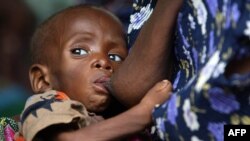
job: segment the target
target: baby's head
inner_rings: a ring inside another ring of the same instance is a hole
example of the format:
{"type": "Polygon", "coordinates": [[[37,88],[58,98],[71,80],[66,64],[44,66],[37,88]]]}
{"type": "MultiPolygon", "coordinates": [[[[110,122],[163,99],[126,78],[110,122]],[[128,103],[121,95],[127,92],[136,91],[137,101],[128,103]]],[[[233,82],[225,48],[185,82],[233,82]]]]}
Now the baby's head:
{"type": "Polygon", "coordinates": [[[35,93],[41,93],[52,89],[64,92],[72,99],[79,101],[84,104],[89,111],[94,112],[100,112],[107,108],[110,101],[110,94],[105,86],[105,84],[110,78],[114,70],[115,72],[127,55],[125,36],[122,25],[118,19],[110,13],[98,7],[83,5],[72,7],[62,11],[53,16],[39,26],[34,35],[32,40],[31,49],[33,64],[30,68],[29,74],[32,88],[35,93]]]}

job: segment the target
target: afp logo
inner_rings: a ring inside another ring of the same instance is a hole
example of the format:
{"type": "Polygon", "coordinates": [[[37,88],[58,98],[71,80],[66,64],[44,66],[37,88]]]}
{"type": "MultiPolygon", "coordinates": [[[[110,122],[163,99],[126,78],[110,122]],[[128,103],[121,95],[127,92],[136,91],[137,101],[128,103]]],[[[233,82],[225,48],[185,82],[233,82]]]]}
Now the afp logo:
{"type": "Polygon", "coordinates": [[[249,141],[250,139],[250,125],[224,125],[224,140],[227,141],[233,141],[237,140],[242,141],[249,141]]]}

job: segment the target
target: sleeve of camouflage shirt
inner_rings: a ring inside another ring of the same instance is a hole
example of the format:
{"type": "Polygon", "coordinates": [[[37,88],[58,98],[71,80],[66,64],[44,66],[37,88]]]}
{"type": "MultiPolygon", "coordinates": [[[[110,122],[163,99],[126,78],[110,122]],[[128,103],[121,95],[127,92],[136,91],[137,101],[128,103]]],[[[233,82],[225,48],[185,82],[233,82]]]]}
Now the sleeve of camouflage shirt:
{"type": "MultiPolygon", "coordinates": [[[[56,131],[49,129],[49,127],[61,125],[67,125],[63,127],[78,129],[87,126],[92,123],[97,121],[94,120],[94,116],[92,113],[88,113],[83,104],[79,102],[75,101],[69,99],[67,95],[61,92],[52,90],[45,93],[33,95],[27,101],[24,109],[21,115],[21,128],[20,132],[24,137],[26,141],[30,141],[34,139],[34,138],[40,131],[49,130],[47,133],[52,134],[56,131]]],[[[61,126],[58,128],[53,128],[61,130],[61,126]]],[[[47,136],[46,134],[42,136],[47,136]]]]}

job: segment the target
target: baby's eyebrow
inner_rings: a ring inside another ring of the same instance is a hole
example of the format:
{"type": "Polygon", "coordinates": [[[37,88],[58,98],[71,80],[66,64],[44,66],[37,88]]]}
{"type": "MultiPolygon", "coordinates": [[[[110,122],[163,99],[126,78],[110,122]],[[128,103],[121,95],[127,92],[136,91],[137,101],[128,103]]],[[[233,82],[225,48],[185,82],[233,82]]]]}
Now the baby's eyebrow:
{"type": "Polygon", "coordinates": [[[94,42],[94,39],[95,35],[91,33],[86,32],[82,33],[83,32],[79,33],[76,33],[68,38],[68,40],[66,40],[66,43],[71,42],[94,42]]]}

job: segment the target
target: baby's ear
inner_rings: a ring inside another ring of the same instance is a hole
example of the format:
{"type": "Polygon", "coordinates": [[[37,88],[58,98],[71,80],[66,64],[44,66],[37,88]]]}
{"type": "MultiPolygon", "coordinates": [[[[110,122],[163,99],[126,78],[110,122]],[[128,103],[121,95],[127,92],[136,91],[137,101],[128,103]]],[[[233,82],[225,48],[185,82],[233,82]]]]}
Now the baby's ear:
{"type": "Polygon", "coordinates": [[[29,76],[32,89],[34,93],[43,93],[48,90],[52,89],[51,84],[50,76],[49,71],[47,66],[39,64],[35,64],[31,66],[29,70],[29,76]]]}

